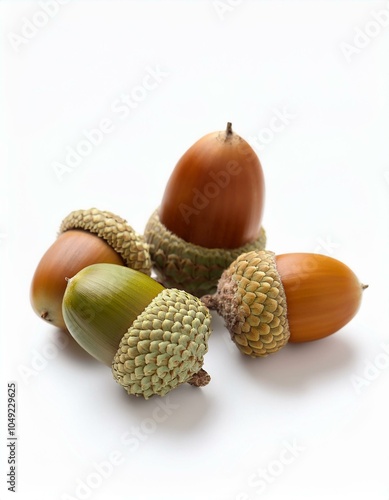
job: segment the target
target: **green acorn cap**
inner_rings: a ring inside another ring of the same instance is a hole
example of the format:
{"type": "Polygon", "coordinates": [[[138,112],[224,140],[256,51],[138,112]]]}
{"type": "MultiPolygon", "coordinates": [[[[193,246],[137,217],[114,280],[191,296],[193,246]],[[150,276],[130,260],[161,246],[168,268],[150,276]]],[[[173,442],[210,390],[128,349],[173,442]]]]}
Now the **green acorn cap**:
{"type": "Polygon", "coordinates": [[[194,385],[205,385],[209,380],[209,376],[202,370],[203,358],[208,349],[207,345],[210,332],[210,315],[208,310],[199,299],[183,291],[175,289],[164,289],[138,317],[123,337],[113,362],[112,368],[115,380],[130,394],[147,398],[155,394],[162,396],[182,383],[188,382],[194,385]]]}
{"type": "Polygon", "coordinates": [[[74,229],[81,229],[95,234],[106,241],[122,258],[126,266],[149,275],[151,274],[151,261],[149,252],[149,248],[142,235],[138,234],[124,219],[108,211],[102,211],[95,208],[84,210],[77,210],[70,213],[62,222],[59,233],[74,229]]]}
{"type": "Polygon", "coordinates": [[[266,243],[266,235],[262,226],[258,238],[254,241],[236,249],[210,249],[187,242],[175,235],[162,224],[157,209],[149,219],[145,229],[145,238],[150,247],[150,252],[153,268],[159,280],[167,287],[176,287],[199,297],[205,294],[210,294],[216,291],[218,281],[223,271],[241,254],[253,250],[259,250],[264,248],[266,243]]]}
{"type": "Polygon", "coordinates": [[[215,309],[224,319],[233,340],[241,352],[252,357],[262,357],[277,351],[287,344],[290,334],[287,318],[286,299],[282,281],[276,268],[275,253],[268,251],[252,251],[241,255],[224,271],[219,281],[216,294],[202,297],[202,301],[211,309],[215,309]]]}

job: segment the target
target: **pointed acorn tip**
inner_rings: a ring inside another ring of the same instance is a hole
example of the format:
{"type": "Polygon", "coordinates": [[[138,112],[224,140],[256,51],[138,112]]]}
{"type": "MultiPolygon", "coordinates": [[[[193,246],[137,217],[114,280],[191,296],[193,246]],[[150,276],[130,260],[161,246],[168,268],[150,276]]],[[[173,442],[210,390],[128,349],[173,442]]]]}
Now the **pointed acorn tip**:
{"type": "Polygon", "coordinates": [[[50,322],[52,320],[49,318],[49,314],[48,311],[44,310],[46,311],[42,311],[42,314],[41,312],[40,316],[42,319],[50,322]]]}

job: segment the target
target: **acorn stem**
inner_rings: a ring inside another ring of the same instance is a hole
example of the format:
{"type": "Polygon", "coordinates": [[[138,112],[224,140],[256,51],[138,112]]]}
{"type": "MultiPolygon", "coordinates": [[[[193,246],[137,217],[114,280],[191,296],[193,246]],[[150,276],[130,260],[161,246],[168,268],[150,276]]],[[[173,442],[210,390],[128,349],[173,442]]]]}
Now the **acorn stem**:
{"type": "Polygon", "coordinates": [[[208,309],[215,310],[217,309],[218,301],[216,295],[207,294],[207,295],[202,296],[200,299],[203,303],[208,309]]]}
{"type": "Polygon", "coordinates": [[[194,386],[198,387],[202,387],[206,385],[210,382],[211,378],[209,374],[203,369],[202,368],[188,380],[188,383],[194,386]]]}

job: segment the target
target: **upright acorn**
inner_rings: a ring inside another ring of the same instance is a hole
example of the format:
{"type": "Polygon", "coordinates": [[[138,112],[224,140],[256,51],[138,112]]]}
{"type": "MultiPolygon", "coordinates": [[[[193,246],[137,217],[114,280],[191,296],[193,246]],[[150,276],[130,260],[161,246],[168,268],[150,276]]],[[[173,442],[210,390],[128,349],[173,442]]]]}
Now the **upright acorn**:
{"type": "Polygon", "coordinates": [[[261,225],[263,212],[265,188],[263,171],[258,157],[249,144],[232,130],[232,124],[228,122],[226,130],[207,134],[190,147],[177,163],[167,184],[160,206],[152,215],[145,228],[145,237],[150,246],[150,252],[156,274],[165,285],[184,289],[198,296],[215,291],[220,275],[238,255],[251,250],[264,248],[266,240],[265,233],[261,225]]]}
{"type": "Polygon", "coordinates": [[[336,332],[348,323],[355,315],[360,307],[363,289],[367,287],[361,284],[351,269],[338,260],[324,255],[308,253],[294,253],[278,255],[268,251],[254,251],[241,255],[224,271],[218,284],[217,292],[213,295],[204,296],[202,300],[209,308],[214,309],[223,317],[233,340],[241,352],[253,357],[260,357],[276,352],[288,342],[304,342],[320,339],[336,332]]]}
{"type": "Polygon", "coordinates": [[[111,367],[115,379],[129,394],[148,398],[154,395],[164,395],[181,384],[186,382],[195,386],[205,386],[211,378],[202,368],[204,356],[208,349],[208,339],[211,332],[209,311],[199,299],[182,290],[166,289],[152,278],[140,272],[119,265],[98,263],[84,268],[68,281],[63,300],[63,315],[67,328],[76,341],[90,354],[103,363],[111,367]]]}
{"type": "Polygon", "coordinates": [[[151,262],[148,247],[142,236],[136,233],[126,220],[111,212],[91,208],[86,210],[76,210],[67,215],[62,221],[57,238],[40,260],[33,276],[30,291],[30,301],[35,313],[44,320],[59,328],[66,329],[62,314],[62,301],[66,286],[65,277],[71,277],[86,266],[96,263],[110,263],[130,267],[149,275],[151,271],[151,262]]]}

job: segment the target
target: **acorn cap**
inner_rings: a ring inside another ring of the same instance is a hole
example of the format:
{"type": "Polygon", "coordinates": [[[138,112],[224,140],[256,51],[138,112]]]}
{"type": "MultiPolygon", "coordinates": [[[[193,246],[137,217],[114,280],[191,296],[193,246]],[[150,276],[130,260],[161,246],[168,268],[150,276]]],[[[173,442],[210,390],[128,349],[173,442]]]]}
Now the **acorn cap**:
{"type": "Polygon", "coordinates": [[[187,242],[169,231],[160,220],[157,209],[149,219],[145,229],[145,238],[150,247],[150,252],[154,270],[159,280],[167,287],[174,287],[185,290],[199,297],[216,291],[218,281],[223,271],[241,254],[253,250],[262,250],[266,244],[266,235],[262,226],[258,238],[254,241],[236,249],[222,249],[218,248],[210,249],[187,242]]]}
{"type": "Polygon", "coordinates": [[[199,387],[209,382],[210,378],[206,372],[202,370],[203,358],[208,349],[208,339],[211,332],[210,327],[211,318],[208,310],[199,299],[183,291],[175,289],[165,289],[153,299],[124,335],[112,364],[112,370],[114,378],[131,395],[142,396],[146,399],[156,394],[162,396],[179,385],[186,382],[199,387]]]}
{"type": "Polygon", "coordinates": [[[202,297],[203,302],[210,308],[215,309],[223,317],[233,340],[241,352],[252,357],[262,357],[277,351],[287,343],[290,335],[287,317],[287,309],[285,292],[278,272],[276,268],[275,253],[268,251],[253,251],[239,256],[221,276],[216,294],[202,297]]]}
{"type": "Polygon", "coordinates": [[[81,229],[89,232],[95,234],[106,241],[122,258],[127,267],[140,271],[147,275],[151,275],[151,263],[148,245],[144,240],[143,236],[136,233],[132,227],[122,218],[108,211],[101,211],[95,208],[85,210],[77,210],[72,212],[62,221],[59,232],[62,233],[69,230],[77,229],[81,229]]]}

